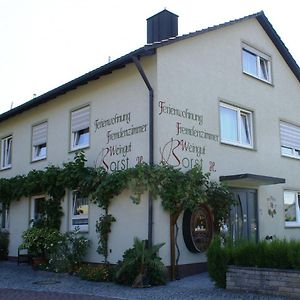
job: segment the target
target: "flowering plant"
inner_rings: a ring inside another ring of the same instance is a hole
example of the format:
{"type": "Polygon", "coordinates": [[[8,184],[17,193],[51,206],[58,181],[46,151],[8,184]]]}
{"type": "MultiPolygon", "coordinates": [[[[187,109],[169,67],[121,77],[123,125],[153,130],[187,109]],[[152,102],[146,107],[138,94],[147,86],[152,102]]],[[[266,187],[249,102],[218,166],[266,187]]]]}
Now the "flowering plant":
{"type": "Polygon", "coordinates": [[[23,242],[20,246],[21,249],[28,249],[29,253],[33,256],[36,257],[40,256],[41,257],[46,257],[47,249],[49,249],[59,234],[58,230],[46,228],[42,228],[34,227],[34,226],[24,231],[24,232],[22,236],[23,240],[23,242]]]}
{"type": "Polygon", "coordinates": [[[77,228],[73,231],[68,233],[63,234],[59,232],[57,236],[50,245],[49,243],[47,249],[49,261],[48,264],[48,268],[53,271],[58,272],[72,272],[78,268],[84,257],[86,253],[89,246],[89,240],[79,234],[79,228],[77,228]]]}

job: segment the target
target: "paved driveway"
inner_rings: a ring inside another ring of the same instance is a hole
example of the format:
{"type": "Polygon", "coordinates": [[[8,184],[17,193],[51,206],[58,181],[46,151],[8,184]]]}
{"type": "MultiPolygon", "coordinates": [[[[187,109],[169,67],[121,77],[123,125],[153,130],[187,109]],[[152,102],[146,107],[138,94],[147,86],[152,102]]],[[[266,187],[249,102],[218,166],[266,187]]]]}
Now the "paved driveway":
{"type": "Polygon", "coordinates": [[[77,300],[129,299],[154,299],[173,300],[182,299],[186,300],[195,299],[209,299],[213,300],[218,299],[286,299],[281,297],[275,297],[243,293],[235,293],[220,289],[216,289],[206,273],[196,275],[184,278],[180,280],[168,283],[167,285],[142,289],[135,289],[128,287],[121,286],[111,283],[104,283],[84,281],[76,277],[65,274],[57,274],[49,272],[39,271],[34,271],[30,266],[23,264],[18,266],[15,262],[0,262],[0,299],[7,300],[77,300]]]}

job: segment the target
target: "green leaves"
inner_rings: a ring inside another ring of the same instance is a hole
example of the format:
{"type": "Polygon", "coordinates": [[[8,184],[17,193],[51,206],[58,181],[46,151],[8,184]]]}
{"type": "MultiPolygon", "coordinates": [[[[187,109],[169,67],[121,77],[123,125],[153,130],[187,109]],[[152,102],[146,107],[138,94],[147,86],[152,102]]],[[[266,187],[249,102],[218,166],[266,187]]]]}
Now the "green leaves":
{"type": "Polygon", "coordinates": [[[108,252],[108,240],[109,234],[111,231],[111,224],[117,220],[110,214],[100,215],[98,222],[97,220],[96,225],[96,231],[99,235],[99,239],[97,251],[98,253],[103,255],[105,259],[105,262],[107,262],[108,252]]]}
{"type": "Polygon", "coordinates": [[[166,270],[160,258],[157,254],[159,249],[165,244],[163,243],[157,244],[147,248],[145,240],[141,240],[135,237],[133,247],[125,251],[123,257],[123,261],[117,266],[116,279],[117,282],[123,284],[133,284],[133,282],[137,280],[138,276],[147,277],[147,281],[151,284],[155,285],[164,283],[164,277],[166,270]]]}
{"type": "Polygon", "coordinates": [[[0,201],[8,205],[12,201],[18,200],[23,196],[29,197],[33,195],[44,194],[49,196],[45,208],[45,218],[43,226],[59,229],[62,214],[61,201],[65,194],[66,189],[78,191],[82,196],[89,198],[106,212],[105,216],[100,217],[96,227],[100,235],[98,252],[107,257],[107,242],[111,224],[116,221],[112,216],[107,214],[112,199],[126,189],[131,191],[131,200],[136,204],[140,204],[142,194],[149,191],[154,199],[160,197],[163,208],[171,213],[177,215],[186,209],[194,209],[201,203],[207,203],[212,209],[214,214],[215,228],[218,229],[228,216],[230,206],[234,203],[231,195],[227,188],[219,183],[210,181],[208,173],[203,173],[200,167],[196,166],[186,172],[168,165],[157,165],[151,166],[145,163],[139,163],[134,167],[126,170],[109,173],[101,167],[97,168],[87,167],[84,152],[80,151],[75,154],[74,161],[64,163],[62,167],[50,165],[43,170],[32,170],[26,175],[18,176],[8,179],[0,178],[0,201]]]}

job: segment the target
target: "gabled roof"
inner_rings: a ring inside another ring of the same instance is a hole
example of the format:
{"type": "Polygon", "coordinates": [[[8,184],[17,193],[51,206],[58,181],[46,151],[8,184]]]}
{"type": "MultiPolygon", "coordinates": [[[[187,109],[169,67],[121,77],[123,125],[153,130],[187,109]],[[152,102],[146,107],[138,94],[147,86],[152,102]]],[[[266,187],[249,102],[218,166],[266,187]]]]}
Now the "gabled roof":
{"type": "Polygon", "coordinates": [[[90,72],[85,74],[35,98],[0,115],[0,122],[1,122],[32,108],[52,100],[59,96],[77,88],[78,87],[86,84],[90,81],[95,80],[103,76],[111,73],[115,70],[125,67],[125,65],[132,62],[132,57],[140,57],[152,55],[156,54],[156,49],[167,45],[193,37],[212,31],[251,19],[256,18],[274,44],[293,73],[300,83],[300,69],[296,62],[285,45],[268,20],[263,11],[238,19],[234,20],[228,22],[191,33],[146,45],[119,58],[90,72]]]}

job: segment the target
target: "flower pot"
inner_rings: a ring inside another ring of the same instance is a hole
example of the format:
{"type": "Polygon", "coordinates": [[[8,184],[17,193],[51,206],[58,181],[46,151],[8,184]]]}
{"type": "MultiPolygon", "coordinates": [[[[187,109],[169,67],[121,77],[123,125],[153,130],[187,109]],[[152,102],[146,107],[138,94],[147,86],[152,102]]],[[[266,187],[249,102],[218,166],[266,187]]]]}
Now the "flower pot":
{"type": "Polygon", "coordinates": [[[45,257],[32,257],[32,267],[35,268],[36,268],[43,264],[46,264],[47,261],[45,257]]]}

